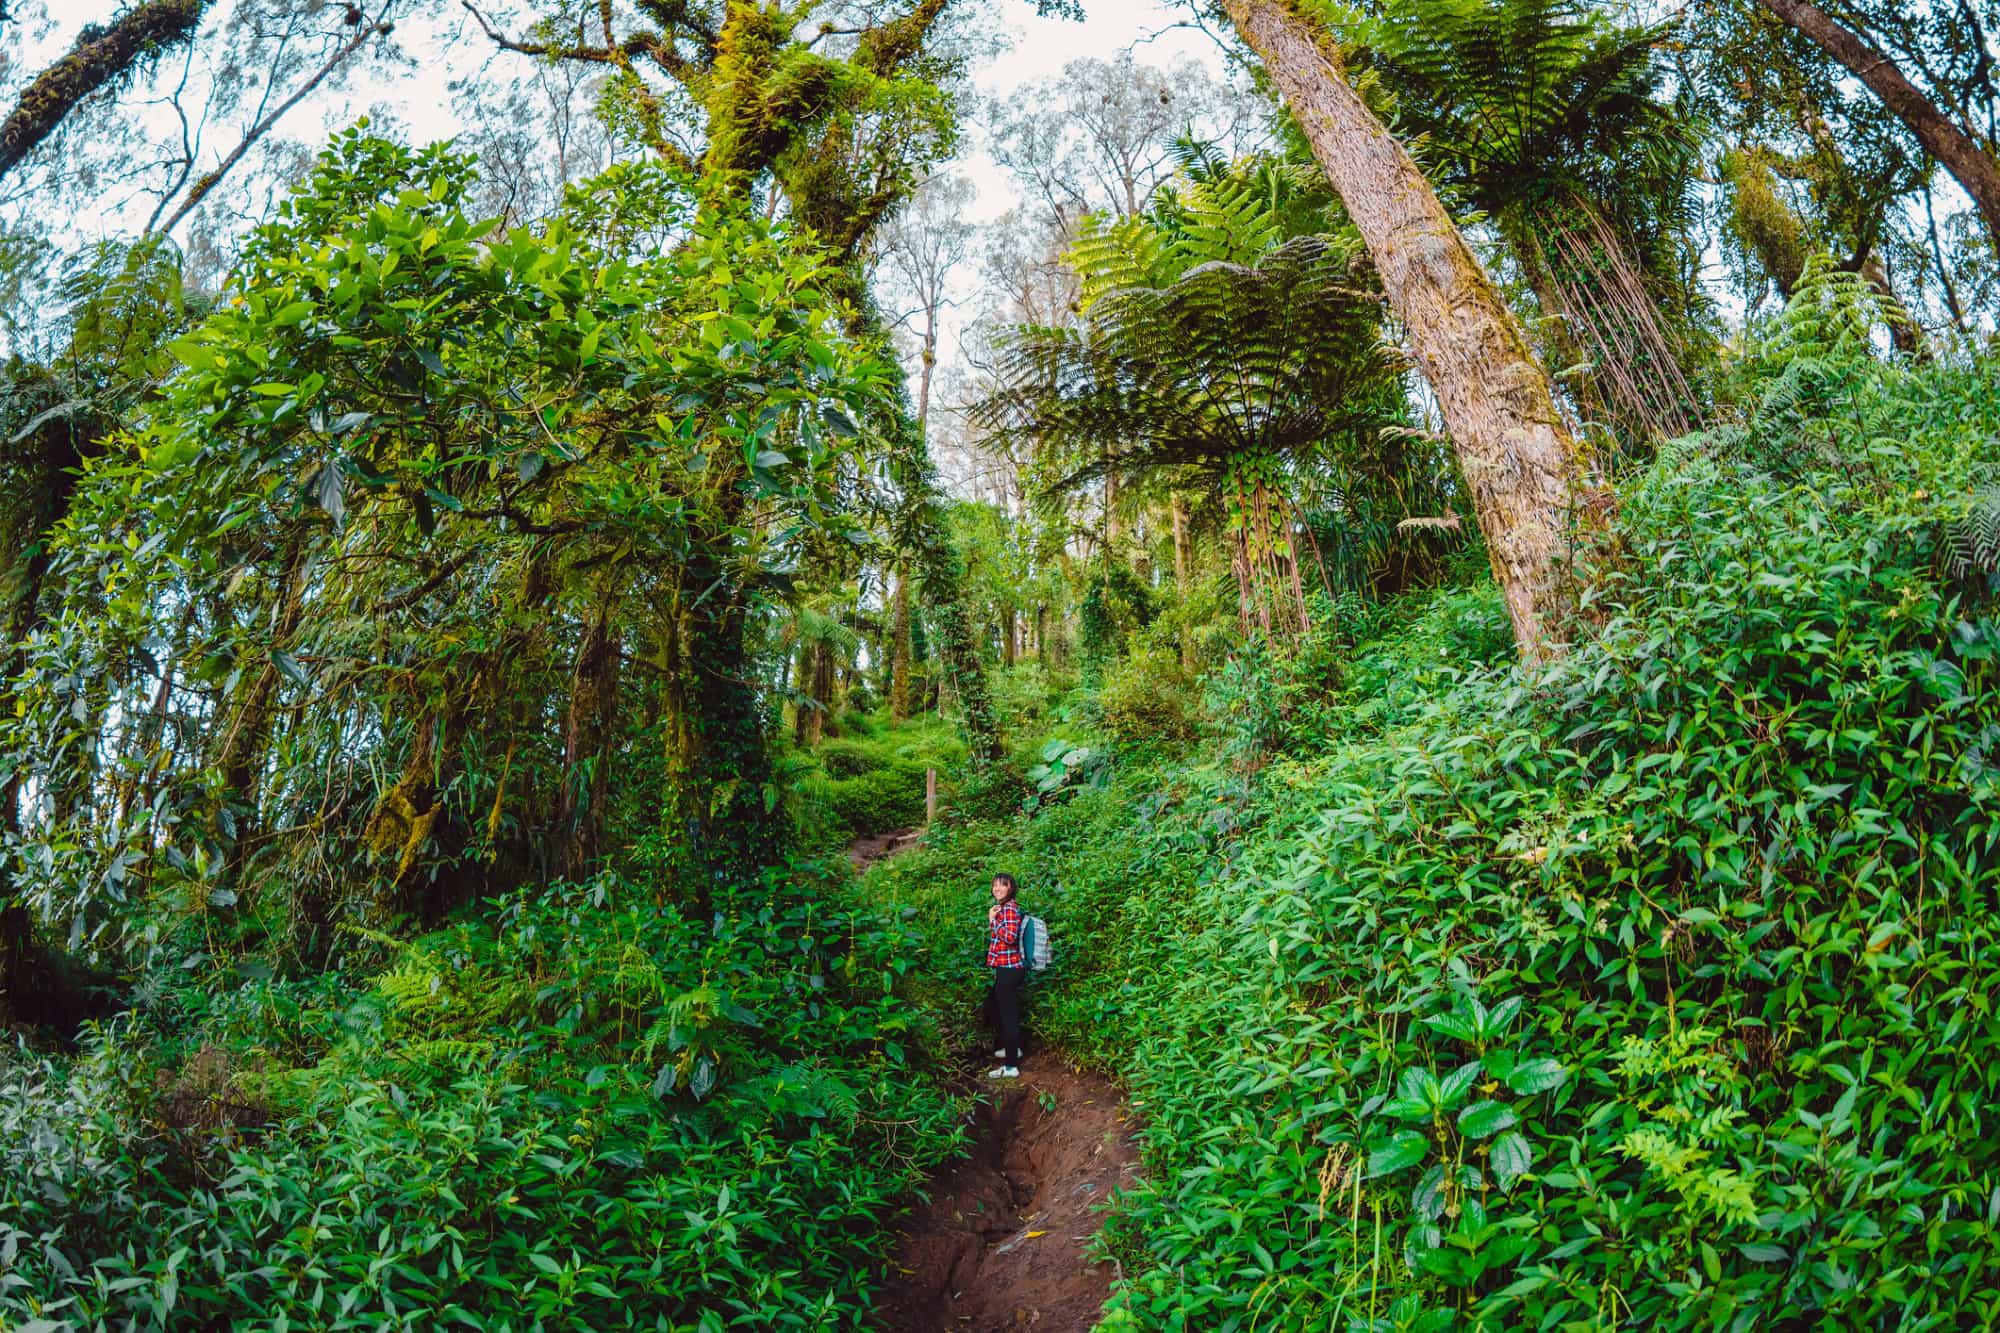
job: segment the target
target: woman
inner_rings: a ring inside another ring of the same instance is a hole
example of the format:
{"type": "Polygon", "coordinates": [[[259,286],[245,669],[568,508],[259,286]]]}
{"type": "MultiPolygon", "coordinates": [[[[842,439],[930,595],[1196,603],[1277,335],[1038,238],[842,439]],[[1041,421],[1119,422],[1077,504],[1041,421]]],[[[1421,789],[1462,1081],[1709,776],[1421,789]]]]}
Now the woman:
{"type": "Polygon", "coordinates": [[[1021,940],[1023,916],[1015,900],[1016,886],[1013,876],[1002,872],[993,877],[991,888],[994,901],[989,909],[989,927],[986,962],[993,971],[993,983],[987,1003],[999,1033],[999,1045],[994,1053],[1002,1063],[988,1074],[993,1079],[1018,1078],[1020,1061],[1024,1058],[1020,1028],[1021,1002],[1027,968],[1021,940]]]}

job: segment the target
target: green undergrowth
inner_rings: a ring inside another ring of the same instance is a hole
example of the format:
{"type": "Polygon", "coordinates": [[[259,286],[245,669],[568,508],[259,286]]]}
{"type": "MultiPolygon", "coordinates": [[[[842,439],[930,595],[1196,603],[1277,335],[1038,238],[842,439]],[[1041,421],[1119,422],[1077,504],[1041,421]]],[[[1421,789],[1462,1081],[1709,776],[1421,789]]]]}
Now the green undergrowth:
{"type": "Polygon", "coordinates": [[[947,828],[869,881],[931,941],[933,985],[969,996],[978,979],[972,940],[984,875],[1007,868],[1050,920],[1059,962],[1030,1002],[1031,1027],[1119,1071],[1146,1126],[1146,1181],[1123,1198],[1109,1241],[1124,1262],[1111,1327],[1207,1329],[1965,1328],[2000,1320],[2000,1155],[1988,1112],[1999,1091],[2000,694],[1995,689],[2000,389],[1985,369],[1887,366],[1802,319],[1751,350],[1742,367],[1743,424],[1677,443],[1619,492],[1616,514],[1589,551],[1575,648],[1557,665],[1523,676],[1491,633],[1499,607],[1489,589],[1449,590],[1392,606],[1306,699],[1268,662],[1210,675],[1206,743],[1192,760],[1117,762],[1107,784],[1048,802],[1031,817],[947,828]]]}
{"type": "Polygon", "coordinates": [[[965,764],[965,745],[952,721],[930,715],[891,727],[886,714],[846,716],[841,735],[826,738],[794,757],[802,809],[801,818],[809,842],[832,849],[858,837],[903,829],[922,824],[926,813],[926,770],[937,768],[941,782],[951,783],[965,764]]]}
{"type": "Polygon", "coordinates": [[[75,1060],[0,1054],[0,1326],[11,1328],[823,1328],[858,1322],[894,1207],[959,1140],[955,1106],[924,1054],[929,1024],[898,992],[911,955],[901,925],[850,905],[844,883],[807,864],[771,873],[705,921],[660,904],[647,888],[613,878],[515,896],[477,917],[407,943],[379,938],[383,958],[373,974],[154,991],[136,1015],[95,1033],[75,1060]]]}

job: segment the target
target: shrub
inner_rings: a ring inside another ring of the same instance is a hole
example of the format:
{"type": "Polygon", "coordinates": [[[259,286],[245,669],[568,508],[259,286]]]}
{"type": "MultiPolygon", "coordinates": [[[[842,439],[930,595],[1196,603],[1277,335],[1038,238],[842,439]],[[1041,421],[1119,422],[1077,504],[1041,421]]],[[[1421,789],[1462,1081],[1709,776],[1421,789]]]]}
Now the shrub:
{"type": "Polygon", "coordinates": [[[923,821],[926,802],[924,770],[919,767],[899,765],[829,782],[826,796],[836,825],[856,836],[910,827],[923,821]]]}
{"type": "Polygon", "coordinates": [[[1104,726],[1119,740],[1129,743],[1180,743],[1194,738],[1198,725],[1189,705],[1198,687],[1181,665],[1176,649],[1150,644],[1135,647],[1131,654],[1106,670],[1099,694],[1104,726]]]}
{"type": "MultiPolygon", "coordinates": [[[[1532,678],[1491,659],[1491,593],[1444,592],[1354,657],[1326,723],[1337,731],[1324,754],[1270,762],[1241,787],[1225,765],[1122,772],[991,848],[1029,882],[1062,883],[1065,970],[1040,997],[1039,1023],[1120,1067],[1148,1127],[1148,1175],[1115,1218],[1112,1242],[1125,1268],[1116,1326],[1227,1329],[1973,1327],[2000,1319],[1991,1273],[2000,1154],[1983,1116],[2000,1091],[2000,1033],[1986,1000],[2000,984],[2000,835],[1991,756],[2000,742],[2000,630],[1983,567],[1965,571],[1967,517],[2000,465],[2000,389],[1987,374],[1943,365],[1910,370],[1850,358],[1811,380],[1774,382],[1740,428],[1673,446],[1623,494],[1616,523],[1594,551],[1574,651],[1532,678]],[[1802,451],[1764,433],[1803,431],[1816,443],[1802,451]]],[[[1259,704],[1236,739],[1271,754],[1259,704]]]]}
{"type": "Polygon", "coordinates": [[[915,1057],[927,1025],[893,989],[911,954],[897,927],[841,906],[832,885],[782,870],[699,924],[619,881],[517,896],[478,920],[395,949],[395,965],[369,988],[346,996],[347,1039],[307,1068],[268,1068],[257,1088],[288,1115],[268,1129],[184,1155],[144,1128],[157,1117],[155,1046],[132,1024],[105,1030],[77,1062],[0,1056],[0,1316],[8,1327],[531,1326],[609,1328],[820,1327],[857,1320],[883,1223],[901,1195],[957,1141],[956,1107],[915,1057]],[[469,979],[515,978],[499,992],[469,979]]]}
{"type": "Polygon", "coordinates": [[[831,738],[821,742],[812,752],[830,777],[841,779],[854,777],[877,769],[893,761],[881,746],[870,741],[840,738],[831,738]]]}

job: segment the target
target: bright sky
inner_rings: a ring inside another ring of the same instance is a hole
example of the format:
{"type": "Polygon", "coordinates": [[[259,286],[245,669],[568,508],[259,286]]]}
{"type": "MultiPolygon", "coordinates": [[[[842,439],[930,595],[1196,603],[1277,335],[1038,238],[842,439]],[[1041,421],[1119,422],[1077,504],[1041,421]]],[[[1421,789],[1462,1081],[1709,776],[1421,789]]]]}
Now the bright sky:
{"type": "MultiPolygon", "coordinates": [[[[396,44],[414,58],[414,66],[380,67],[340,88],[322,90],[289,111],[273,137],[314,146],[364,113],[389,132],[417,143],[450,137],[465,128],[455,111],[451,80],[476,74],[489,60],[496,78],[529,68],[526,58],[496,52],[456,0],[403,0],[396,23],[396,44]]],[[[1038,17],[1032,0],[961,0],[967,11],[1004,32],[1004,50],[975,64],[972,81],[978,101],[1005,105],[1081,56],[1113,61],[1128,51],[1140,62],[1166,68],[1191,59],[1219,77],[1226,67],[1223,46],[1196,23],[1192,6],[1173,0],[1088,0],[1082,22],[1038,17]]],[[[16,12],[26,14],[13,36],[29,36],[0,73],[0,95],[10,98],[28,78],[60,56],[83,24],[106,21],[123,7],[119,0],[43,0],[44,14],[17,2],[16,12]]],[[[106,190],[61,227],[58,240],[73,244],[134,234],[145,225],[153,200],[127,185],[106,190]]],[[[968,177],[978,191],[967,220],[994,219],[1018,201],[1015,183],[987,154],[980,126],[972,124],[950,169],[968,177]]],[[[976,257],[955,276],[956,304],[943,313],[940,355],[944,377],[959,360],[961,331],[978,313],[976,257]]],[[[126,95],[119,114],[143,119],[170,136],[176,131],[171,111],[163,104],[145,105],[150,90],[143,84],[126,95]]],[[[481,0],[481,9],[503,30],[521,32],[534,0],[481,0]]],[[[211,126],[200,151],[199,169],[211,167],[234,142],[235,128],[211,126]]],[[[235,7],[226,0],[209,14],[208,24],[221,24],[235,7]]],[[[178,77],[179,62],[163,62],[162,75],[178,77]]],[[[205,46],[198,47],[194,78],[199,82],[205,46]]],[[[174,234],[185,243],[189,225],[183,221],[174,234]]],[[[371,12],[381,0],[360,0],[371,12]]]]}
{"type": "MultiPolygon", "coordinates": [[[[1011,41],[1008,49],[976,71],[973,83],[980,96],[1006,101],[1024,87],[1057,74],[1067,61],[1086,56],[1109,60],[1128,50],[1142,62],[1165,66],[1190,57],[1220,75],[1225,62],[1217,40],[1194,24],[1191,7],[1160,0],[1090,0],[1082,22],[1037,17],[1030,0],[968,0],[998,14],[1011,41]]],[[[462,127],[452,108],[449,80],[478,68],[491,51],[458,4],[435,0],[428,10],[398,20],[398,42],[418,59],[417,67],[309,98],[289,113],[279,128],[283,137],[312,142],[371,110],[392,111],[413,141],[450,137],[462,127]]],[[[83,24],[106,21],[123,7],[118,0],[47,0],[52,21],[20,54],[18,67],[5,71],[9,91],[61,53],[83,24]]],[[[997,216],[1012,203],[1013,185],[985,155],[975,134],[957,166],[980,188],[974,218],[997,216]]],[[[135,228],[134,206],[108,195],[99,213],[74,219],[80,233],[107,237],[135,228]]],[[[224,150],[216,146],[207,155],[206,167],[224,150]]],[[[225,7],[219,5],[209,22],[220,20],[225,7]]]]}

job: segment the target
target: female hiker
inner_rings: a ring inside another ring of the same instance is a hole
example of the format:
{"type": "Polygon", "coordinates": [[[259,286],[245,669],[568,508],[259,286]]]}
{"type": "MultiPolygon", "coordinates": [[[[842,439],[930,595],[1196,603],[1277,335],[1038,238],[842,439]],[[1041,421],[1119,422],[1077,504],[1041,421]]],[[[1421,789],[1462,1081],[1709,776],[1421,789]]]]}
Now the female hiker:
{"type": "Polygon", "coordinates": [[[1016,886],[1013,876],[1002,872],[993,877],[986,961],[993,970],[993,984],[987,1000],[987,1009],[1000,1038],[995,1054],[1002,1063],[988,1074],[993,1079],[1017,1078],[1023,1053],[1020,1022],[1022,997],[1027,967],[1022,945],[1023,916],[1015,900],[1016,886]]]}

